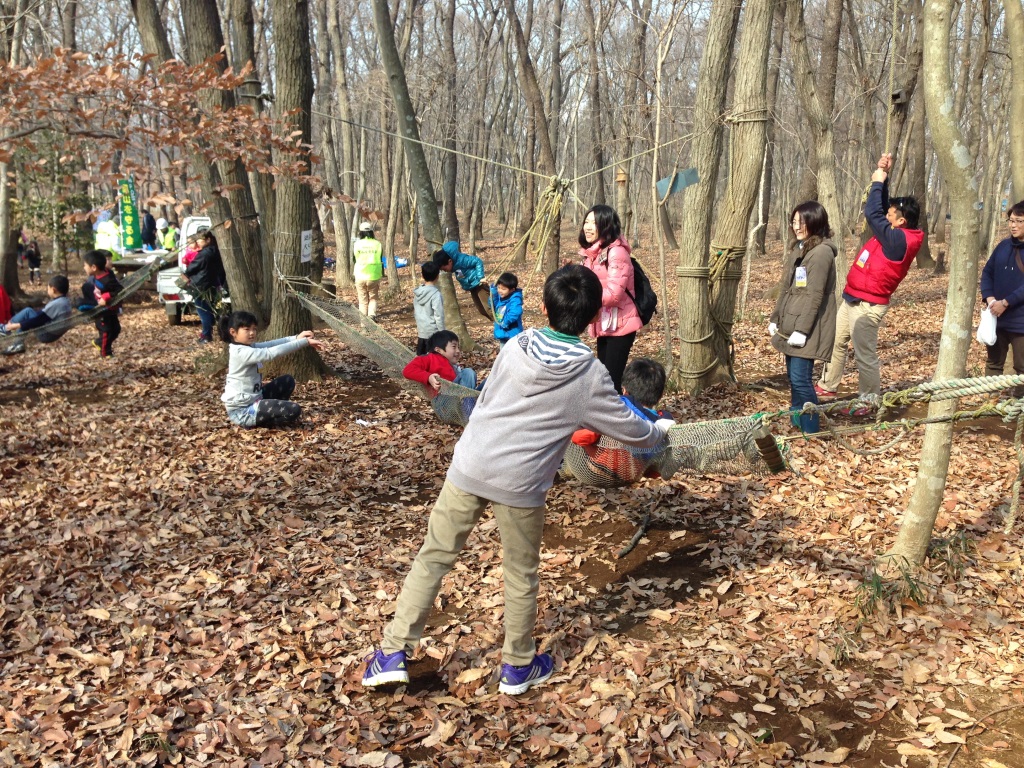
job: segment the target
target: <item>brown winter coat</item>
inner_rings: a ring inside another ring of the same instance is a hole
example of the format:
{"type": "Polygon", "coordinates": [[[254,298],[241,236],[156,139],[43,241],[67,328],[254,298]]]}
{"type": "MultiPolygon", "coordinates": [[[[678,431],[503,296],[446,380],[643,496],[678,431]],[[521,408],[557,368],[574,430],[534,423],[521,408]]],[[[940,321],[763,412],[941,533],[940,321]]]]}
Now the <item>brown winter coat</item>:
{"type": "Polygon", "coordinates": [[[796,245],[786,257],[779,285],[779,298],[770,319],[779,326],[772,340],[773,346],[785,355],[806,359],[827,360],[831,359],[836,327],[836,304],[835,300],[836,272],[835,266],[836,246],[829,240],[810,238],[802,249],[796,245]],[[790,335],[795,332],[805,333],[808,342],[801,348],[791,347],[787,342],[790,335]],[[801,266],[806,269],[806,287],[797,287],[795,283],[796,269],[801,266]]]}

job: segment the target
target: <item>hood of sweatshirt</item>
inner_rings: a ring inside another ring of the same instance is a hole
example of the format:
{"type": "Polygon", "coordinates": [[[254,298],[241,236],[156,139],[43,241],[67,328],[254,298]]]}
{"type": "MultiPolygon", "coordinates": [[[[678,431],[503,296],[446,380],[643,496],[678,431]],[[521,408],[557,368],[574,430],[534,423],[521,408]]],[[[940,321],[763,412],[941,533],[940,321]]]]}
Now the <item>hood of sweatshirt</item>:
{"type": "Polygon", "coordinates": [[[414,305],[425,307],[429,306],[430,300],[434,293],[439,291],[438,287],[431,285],[420,285],[414,289],[414,305]]]}
{"type": "Polygon", "coordinates": [[[589,347],[578,340],[574,342],[547,334],[538,329],[530,329],[516,337],[510,345],[509,353],[515,355],[515,359],[507,361],[514,364],[502,366],[501,375],[508,377],[508,382],[522,397],[528,397],[557,388],[570,381],[593,359],[593,354],[589,347]]]}

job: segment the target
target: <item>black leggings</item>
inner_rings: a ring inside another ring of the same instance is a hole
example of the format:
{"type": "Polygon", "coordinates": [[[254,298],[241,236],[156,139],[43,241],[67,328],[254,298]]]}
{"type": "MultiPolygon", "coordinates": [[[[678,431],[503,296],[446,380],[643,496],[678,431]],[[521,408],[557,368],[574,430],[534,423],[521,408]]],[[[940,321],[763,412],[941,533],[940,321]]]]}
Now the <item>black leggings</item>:
{"type": "Polygon", "coordinates": [[[597,339],[597,357],[605,366],[609,372],[616,390],[621,394],[622,389],[621,384],[623,375],[631,349],[635,340],[636,332],[621,336],[602,336],[597,339]]]}
{"type": "Polygon", "coordinates": [[[255,426],[281,426],[295,422],[301,416],[301,406],[288,400],[295,389],[295,379],[290,375],[282,375],[263,385],[262,391],[263,397],[258,404],[255,426]]]}

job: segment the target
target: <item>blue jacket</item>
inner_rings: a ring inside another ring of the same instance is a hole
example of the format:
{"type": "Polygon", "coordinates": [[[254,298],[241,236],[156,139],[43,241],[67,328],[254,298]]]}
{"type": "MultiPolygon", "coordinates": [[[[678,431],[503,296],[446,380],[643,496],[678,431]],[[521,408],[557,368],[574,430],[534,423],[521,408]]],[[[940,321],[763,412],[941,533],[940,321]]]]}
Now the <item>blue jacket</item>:
{"type": "Polygon", "coordinates": [[[522,321],[523,307],[522,290],[517,288],[505,298],[501,298],[497,290],[497,286],[492,286],[491,291],[491,301],[494,313],[494,335],[497,340],[506,340],[514,337],[524,330],[522,321]]]}
{"type": "Polygon", "coordinates": [[[478,286],[484,279],[485,274],[483,262],[479,257],[459,252],[459,245],[457,241],[448,241],[441,249],[453,259],[453,266],[452,273],[457,279],[463,289],[469,291],[478,286]]]}
{"type": "Polygon", "coordinates": [[[1003,240],[997,245],[983,268],[980,285],[983,300],[990,296],[998,300],[1006,299],[1009,306],[997,320],[997,329],[1012,333],[1024,333],[1024,274],[1017,263],[1018,255],[1024,261],[1024,242],[1011,237],[1003,240]]]}

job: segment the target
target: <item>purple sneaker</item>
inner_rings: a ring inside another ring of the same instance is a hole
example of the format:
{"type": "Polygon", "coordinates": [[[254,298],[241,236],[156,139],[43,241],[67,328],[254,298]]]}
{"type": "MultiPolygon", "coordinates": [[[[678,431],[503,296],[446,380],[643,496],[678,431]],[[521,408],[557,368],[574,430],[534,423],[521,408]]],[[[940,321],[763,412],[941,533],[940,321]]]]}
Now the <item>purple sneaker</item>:
{"type": "Polygon", "coordinates": [[[518,695],[523,693],[531,687],[545,683],[553,674],[554,664],[552,657],[548,654],[536,654],[531,664],[519,667],[508,664],[502,665],[499,687],[499,692],[510,695],[518,695]]]}
{"type": "Polygon", "coordinates": [[[362,679],[362,685],[366,687],[375,687],[388,684],[401,683],[408,683],[410,680],[406,665],[407,656],[403,650],[390,654],[386,654],[378,648],[367,660],[367,666],[362,679]]]}

